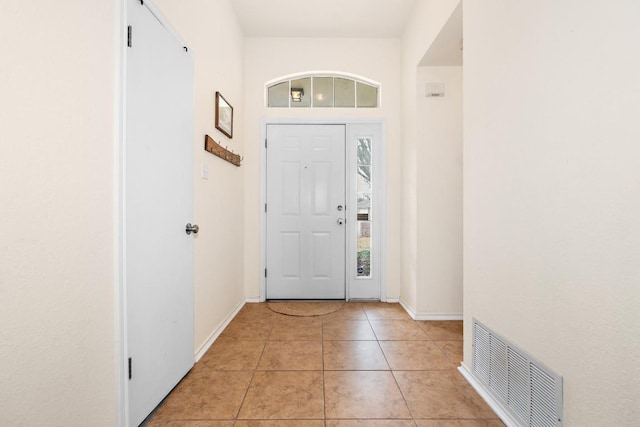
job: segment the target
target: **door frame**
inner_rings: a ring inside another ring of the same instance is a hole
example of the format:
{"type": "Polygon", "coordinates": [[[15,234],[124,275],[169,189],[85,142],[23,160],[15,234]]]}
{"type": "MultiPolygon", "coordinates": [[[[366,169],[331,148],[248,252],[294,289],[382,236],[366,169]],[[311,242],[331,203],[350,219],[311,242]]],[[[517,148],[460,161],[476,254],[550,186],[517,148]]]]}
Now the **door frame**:
{"type": "MultiPolygon", "coordinates": [[[[117,269],[114,293],[116,342],[115,347],[115,364],[117,407],[117,422],[119,427],[130,427],[129,403],[128,354],[127,294],[126,271],[126,217],[125,213],[126,205],[126,181],[125,166],[127,111],[127,27],[128,20],[127,9],[127,0],[119,0],[116,4],[116,31],[114,55],[116,57],[114,74],[116,75],[116,88],[113,100],[116,110],[114,163],[116,167],[114,174],[115,187],[114,198],[115,238],[114,263],[117,269]]],[[[187,45],[152,0],[146,0],[143,5],[148,8],[173,37],[187,45]]]]}
{"type": "MultiPolygon", "coordinates": [[[[352,129],[356,126],[365,125],[378,126],[380,142],[378,148],[372,152],[372,161],[376,166],[375,170],[376,178],[373,183],[373,191],[376,202],[373,207],[372,217],[377,219],[376,227],[379,231],[372,241],[372,246],[376,248],[379,255],[372,261],[372,269],[377,272],[377,276],[372,279],[379,290],[380,301],[386,302],[386,190],[385,146],[384,142],[385,126],[384,120],[351,120],[269,119],[264,119],[261,125],[261,141],[267,141],[267,125],[344,125],[346,129],[346,145],[345,160],[347,166],[345,172],[348,210],[351,198],[355,194],[350,194],[355,187],[356,161],[356,149],[350,146],[352,133],[352,129]]],[[[352,300],[350,289],[354,281],[358,280],[353,273],[355,266],[355,253],[351,254],[351,248],[355,248],[356,242],[354,221],[347,221],[345,261],[346,265],[345,274],[345,293],[347,301],[352,300]]],[[[260,278],[260,302],[266,301],[266,278],[264,274],[266,267],[266,240],[267,214],[262,208],[260,234],[261,243],[260,278]]],[[[267,152],[266,143],[261,143],[261,206],[265,206],[267,190],[267,152]]]]}

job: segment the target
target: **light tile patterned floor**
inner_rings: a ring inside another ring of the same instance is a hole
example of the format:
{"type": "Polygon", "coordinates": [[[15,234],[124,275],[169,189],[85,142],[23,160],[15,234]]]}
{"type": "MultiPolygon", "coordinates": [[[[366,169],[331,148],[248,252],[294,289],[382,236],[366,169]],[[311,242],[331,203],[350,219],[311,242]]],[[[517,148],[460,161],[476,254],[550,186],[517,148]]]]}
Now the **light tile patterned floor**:
{"type": "Polygon", "coordinates": [[[159,407],[148,423],[148,427],[498,427],[505,426],[456,370],[462,358],[462,321],[413,321],[398,304],[374,303],[347,303],[338,312],[318,317],[291,317],[271,312],[265,304],[246,304],[205,355],[159,407]]]}

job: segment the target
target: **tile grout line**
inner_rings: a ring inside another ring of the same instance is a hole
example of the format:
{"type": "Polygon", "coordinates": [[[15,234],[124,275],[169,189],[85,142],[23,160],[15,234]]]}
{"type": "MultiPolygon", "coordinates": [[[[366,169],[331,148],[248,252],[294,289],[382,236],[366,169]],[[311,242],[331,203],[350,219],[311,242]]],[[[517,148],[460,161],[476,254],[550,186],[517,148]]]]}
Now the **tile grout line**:
{"type": "Polygon", "coordinates": [[[271,327],[268,334],[266,338],[261,352],[258,358],[255,366],[252,371],[251,378],[243,396],[235,416],[233,420],[235,426],[238,419],[240,413],[244,405],[248,392],[252,385],[259,366],[261,360],[265,352],[269,337],[273,328],[273,322],[271,322],[271,327]]]}
{"type": "Polygon", "coordinates": [[[414,414],[402,388],[400,385],[396,376],[396,371],[392,370],[391,369],[391,373],[403,399],[408,410],[411,416],[411,420],[413,421],[415,426],[415,419],[416,419],[414,414]]]}
{"type": "Polygon", "coordinates": [[[322,368],[322,382],[323,404],[323,423],[325,427],[326,427],[327,414],[326,393],[326,384],[325,371],[324,348],[324,332],[325,320],[323,317],[321,324],[321,346],[322,368]]]}
{"type": "MultiPolygon", "coordinates": [[[[411,422],[416,426],[415,420],[415,416],[401,387],[395,374],[395,372],[392,368],[387,358],[387,356],[380,344],[380,339],[376,339],[377,342],[389,367],[390,372],[399,391],[408,410],[411,417],[411,422]]],[[[375,329],[374,332],[375,335],[375,329]]],[[[372,327],[373,330],[373,326],[372,327]]],[[[376,337],[377,338],[377,334],[376,337]]]]}
{"type": "Polygon", "coordinates": [[[464,340],[435,340],[431,334],[423,327],[424,321],[415,321],[418,325],[424,332],[430,340],[440,351],[446,359],[455,365],[461,362],[459,361],[452,360],[444,350],[443,346],[438,343],[443,342],[459,342],[464,340]]]}

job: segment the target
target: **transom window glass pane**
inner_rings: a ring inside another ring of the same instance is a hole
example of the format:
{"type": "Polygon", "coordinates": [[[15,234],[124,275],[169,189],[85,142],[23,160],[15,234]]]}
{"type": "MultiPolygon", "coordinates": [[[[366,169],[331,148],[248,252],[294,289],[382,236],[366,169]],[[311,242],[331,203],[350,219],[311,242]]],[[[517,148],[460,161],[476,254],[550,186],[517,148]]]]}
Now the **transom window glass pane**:
{"type": "Polygon", "coordinates": [[[268,107],[289,107],[289,81],[277,84],[268,88],[268,107]]]}
{"type": "Polygon", "coordinates": [[[324,76],[317,76],[300,77],[289,81],[282,81],[267,87],[267,107],[312,108],[378,108],[378,101],[379,91],[377,86],[344,77],[322,75],[324,76]]]}
{"type": "Polygon", "coordinates": [[[357,277],[362,278],[371,278],[371,257],[372,253],[371,242],[372,222],[371,224],[372,192],[371,138],[358,138],[357,155],[357,211],[356,216],[358,236],[357,237],[357,277]]]}
{"type": "Polygon", "coordinates": [[[335,107],[340,107],[351,108],[355,107],[355,81],[347,79],[341,78],[334,78],[334,85],[335,101],[334,103],[335,107]]]}
{"type": "Polygon", "coordinates": [[[334,88],[333,85],[333,77],[313,77],[313,89],[314,93],[313,104],[314,107],[333,107],[334,88]]]}
{"type": "Polygon", "coordinates": [[[311,77],[304,78],[291,81],[291,94],[296,90],[302,89],[300,100],[301,101],[297,101],[292,97],[291,107],[295,108],[302,107],[311,107],[311,77]]]}
{"type": "Polygon", "coordinates": [[[377,98],[378,96],[376,87],[363,83],[357,81],[357,108],[372,108],[377,107],[377,98]]]}

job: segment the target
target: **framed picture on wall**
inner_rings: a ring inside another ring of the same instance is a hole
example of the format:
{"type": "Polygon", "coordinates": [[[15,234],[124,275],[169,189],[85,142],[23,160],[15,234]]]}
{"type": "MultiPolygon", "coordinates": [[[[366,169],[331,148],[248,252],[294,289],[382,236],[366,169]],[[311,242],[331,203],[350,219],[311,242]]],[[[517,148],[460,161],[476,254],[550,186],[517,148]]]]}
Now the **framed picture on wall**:
{"type": "Polygon", "coordinates": [[[215,127],[221,132],[230,138],[232,138],[233,134],[233,108],[219,92],[216,92],[215,111],[215,127]]]}

